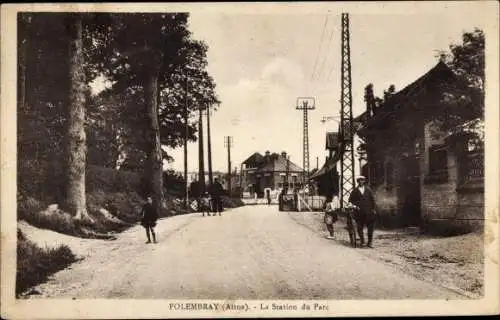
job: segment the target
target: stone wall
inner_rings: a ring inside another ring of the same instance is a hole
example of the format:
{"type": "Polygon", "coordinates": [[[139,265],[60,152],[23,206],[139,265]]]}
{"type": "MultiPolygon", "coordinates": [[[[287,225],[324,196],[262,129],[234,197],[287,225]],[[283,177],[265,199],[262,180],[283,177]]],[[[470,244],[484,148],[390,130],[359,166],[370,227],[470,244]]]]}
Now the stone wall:
{"type": "Polygon", "coordinates": [[[427,124],[425,132],[425,153],[422,170],[424,176],[424,180],[422,188],[422,217],[425,224],[430,228],[434,228],[445,229],[451,232],[458,231],[471,231],[481,229],[484,222],[484,193],[480,189],[464,190],[460,190],[459,167],[459,158],[453,147],[448,146],[447,151],[447,177],[446,181],[436,182],[432,182],[432,179],[428,179],[429,171],[429,163],[428,150],[431,145],[443,143],[443,139],[434,137],[430,133],[430,126],[427,124]]]}

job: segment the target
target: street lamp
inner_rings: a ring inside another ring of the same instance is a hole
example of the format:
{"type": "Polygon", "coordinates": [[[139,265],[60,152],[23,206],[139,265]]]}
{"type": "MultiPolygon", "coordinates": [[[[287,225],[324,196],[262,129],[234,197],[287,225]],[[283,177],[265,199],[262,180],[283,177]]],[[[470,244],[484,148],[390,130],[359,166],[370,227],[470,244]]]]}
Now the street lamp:
{"type": "Polygon", "coordinates": [[[324,124],[328,121],[334,121],[338,123],[339,124],[340,124],[340,120],[337,120],[341,117],[337,116],[323,116],[321,120],[319,120],[323,123],[321,124],[324,124]]]}

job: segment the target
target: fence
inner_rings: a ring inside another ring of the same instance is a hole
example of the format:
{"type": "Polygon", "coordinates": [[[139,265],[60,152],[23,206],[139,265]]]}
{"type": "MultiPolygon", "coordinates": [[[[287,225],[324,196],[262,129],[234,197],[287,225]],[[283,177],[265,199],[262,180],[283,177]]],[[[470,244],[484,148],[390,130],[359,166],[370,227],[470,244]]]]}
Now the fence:
{"type": "Polygon", "coordinates": [[[326,197],[322,196],[303,196],[299,195],[298,200],[299,200],[297,205],[298,207],[298,211],[322,211],[326,200],[326,197]]]}

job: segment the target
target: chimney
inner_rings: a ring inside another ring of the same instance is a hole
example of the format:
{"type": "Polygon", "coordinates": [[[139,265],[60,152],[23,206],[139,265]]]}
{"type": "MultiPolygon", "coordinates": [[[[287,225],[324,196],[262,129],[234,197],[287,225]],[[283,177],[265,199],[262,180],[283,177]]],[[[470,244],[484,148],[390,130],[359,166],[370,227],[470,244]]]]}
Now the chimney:
{"type": "Polygon", "coordinates": [[[271,155],[270,154],[270,151],[266,151],[265,154],[267,156],[271,155]]]}
{"type": "Polygon", "coordinates": [[[369,83],[365,88],[365,92],[364,99],[366,103],[366,107],[367,115],[369,116],[373,116],[375,112],[375,107],[376,107],[375,103],[375,99],[373,91],[373,84],[369,83]]]}
{"type": "Polygon", "coordinates": [[[284,150],[281,154],[282,157],[286,159],[287,155],[287,154],[284,150]]]}

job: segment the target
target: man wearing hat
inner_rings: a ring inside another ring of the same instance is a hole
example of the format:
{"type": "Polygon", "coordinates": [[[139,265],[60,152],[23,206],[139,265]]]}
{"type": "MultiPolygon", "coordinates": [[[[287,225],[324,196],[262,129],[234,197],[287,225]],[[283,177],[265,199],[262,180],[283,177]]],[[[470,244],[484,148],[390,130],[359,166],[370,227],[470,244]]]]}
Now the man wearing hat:
{"type": "Polygon", "coordinates": [[[367,246],[372,247],[373,232],[374,228],[375,213],[375,202],[374,198],[373,193],[370,188],[366,184],[366,179],[363,175],[356,178],[358,185],[351,193],[349,198],[349,202],[358,210],[355,220],[356,220],[357,230],[360,237],[361,245],[362,247],[364,244],[364,237],[363,230],[366,225],[368,232],[368,239],[367,246]]]}
{"type": "Polygon", "coordinates": [[[218,211],[218,213],[220,217],[222,210],[222,197],[224,190],[222,186],[218,180],[218,178],[214,178],[214,182],[209,187],[209,193],[211,197],[212,201],[212,206],[214,214],[215,215],[218,211]]]}

